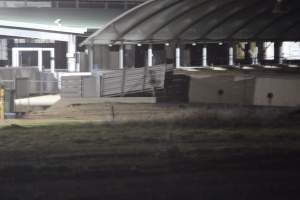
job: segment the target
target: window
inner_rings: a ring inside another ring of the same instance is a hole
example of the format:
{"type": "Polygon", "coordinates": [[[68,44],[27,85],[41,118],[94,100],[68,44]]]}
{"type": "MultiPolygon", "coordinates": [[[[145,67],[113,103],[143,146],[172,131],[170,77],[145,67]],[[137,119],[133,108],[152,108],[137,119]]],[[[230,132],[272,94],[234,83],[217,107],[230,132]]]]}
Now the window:
{"type": "Polygon", "coordinates": [[[300,42],[283,42],[283,57],[287,60],[300,60],[300,42]]]}
{"type": "Polygon", "coordinates": [[[20,51],[19,56],[19,61],[20,66],[25,67],[39,66],[38,65],[38,52],[36,51],[20,51]]]}

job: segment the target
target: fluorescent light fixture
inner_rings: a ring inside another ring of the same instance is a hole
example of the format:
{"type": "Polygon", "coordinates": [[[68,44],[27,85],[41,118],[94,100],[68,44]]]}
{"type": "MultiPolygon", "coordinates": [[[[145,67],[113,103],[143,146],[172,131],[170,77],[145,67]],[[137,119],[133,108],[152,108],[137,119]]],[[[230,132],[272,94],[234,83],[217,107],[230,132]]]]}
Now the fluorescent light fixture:
{"type": "Polygon", "coordinates": [[[223,42],[221,42],[217,43],[221,46],[223,45],[223,42]]]}
{"type": "Polygon", "coordinates": [[[140,43],[138,43],[137,46],[140,47],[143,45],[140,43]]]}
{"type": "Polygon", "coordinates": [[[267,65],[265,66],[263,66],[263,68],[268,69],[279,69],[281,68],[277,66],[267,65]]]}
{"type": "Polygon", "coordinates": [[[243,66],[242,69],[245,70],[254,70],[254,68],[249,66],[243,66]]]}
{"type": "Polygon", "coordinates": [[[222,67],[211,67],[209,68],[215,71],[227,71],[227,69],[222,67]]]}
{"type": "Polygon", "coordinates": [[[196,46],[197,44],[198,43],[194,42],[193,41],[192,46],[196,46]]]}
{"type": "Polygon", "coordinates": [[[170,46],[170,44],[169,43],[165,43],[165,46],[170,46]]]}

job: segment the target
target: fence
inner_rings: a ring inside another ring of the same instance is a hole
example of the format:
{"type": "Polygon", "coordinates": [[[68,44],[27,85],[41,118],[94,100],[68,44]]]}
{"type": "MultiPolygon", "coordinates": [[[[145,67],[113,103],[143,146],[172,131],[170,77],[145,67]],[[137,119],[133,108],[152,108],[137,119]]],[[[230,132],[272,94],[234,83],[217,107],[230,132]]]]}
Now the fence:
{"type": "Polygon", "coordinates": [[[101,72],[92,76],[83,76],[63,77],[61,85],[61,93],[62,97],[66,98],[71,97],[103,97],[124,96],[130,94],[136,93],[155,92],[156,89],[163,89],[165,80],[165,73],[173,69],[173,66],[169,65],[160,65],[158,66],[148,67],[142,68],[128,69],[116,70],[105,72],[101,72]]]}
{"type": "Polygon", "coordinates": [[[0,85],[7,90],[11,90],[15,91],[16,98],[25,98],[31,96],[40,95],[51,94],[55,94],[59,93],[58,85],[58,81],[51,81],[47,80],[47,81],[34,80],[30,80],[27,78],[18,78],[15,80],[0,80],[0,85]]]}

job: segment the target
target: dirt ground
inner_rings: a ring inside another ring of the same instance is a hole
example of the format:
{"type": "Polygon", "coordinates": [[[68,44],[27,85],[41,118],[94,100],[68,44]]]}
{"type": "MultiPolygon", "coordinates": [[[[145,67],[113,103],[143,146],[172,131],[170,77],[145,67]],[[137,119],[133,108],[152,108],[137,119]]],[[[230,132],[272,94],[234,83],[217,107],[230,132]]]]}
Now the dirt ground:
{"type": "MultiPolygon", "coordinates": [[[[81,117],[58,119],[58,115],[51,114],[50,120],[46,120],[50,115],[50,111],[42,118],[42,112],[29,114],[27,119],[7,122],[1,125],[0,134],[0,199],[46,199],[66,200],[105,199],[156,199],[161,200],[190,199],[298,199],[300,184],[300,121],[296,111],[271,109],[258,112],[247,108],[238,114],[223,108],[214,109],[199,107],[190,114],[189,107],[181,105],[174,105],[160,109],[159,105],[152,109],[152,117],[148,118],[146,114],[140,112],[142,105],[128,106],[115,105],[116,110],[115,120],[110,119],[102,121],[98,118],[102,109],[99,104],[98,111],[95,105],[91,106],[74,105],[62,116],[69,116],[76,111],[81,117]],[[140,113],[142,120],[116,120],[128,111],[140,113]],[[161,118],[156,114],[165,113],[170,110],[170,118],[161,118]],[[262,120],[267,114],[272,115],[272,120],[262,120]],[[173,115],[175,106],[180,115],[173,115]],[[95,113],[88,117],[87,113],[95,113]]],[[[111,111],[107,114],[111,117],[111,111]]]]}

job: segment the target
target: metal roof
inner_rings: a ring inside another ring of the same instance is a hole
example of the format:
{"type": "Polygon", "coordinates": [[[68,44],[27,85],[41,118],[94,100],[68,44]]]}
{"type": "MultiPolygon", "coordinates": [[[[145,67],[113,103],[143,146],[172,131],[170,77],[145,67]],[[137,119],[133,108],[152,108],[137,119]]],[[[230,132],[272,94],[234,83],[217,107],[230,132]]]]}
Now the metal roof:
{"type": "Polygon", "coordinates": [[[63,32],[80,33],[84,32],[88,29],[98,29],[102,27],[114,18],[120,15],[125,10],[121,9],[99,8],[95,9],[87,8],[80,8],[76,9],[72,8],[0,8],[0,26],[11,27],[23,28],[30,29],[37,29],[42,30],[63,32]],[[61,22],[61,27],[53,22],[59,18],[61,22]]]}
{"type": "Polygon", "coordinates": [[[107,24],[104,28],[97,31],[81,44],[104,44],[118,42],[130,43],[135,42],[189,41],[220,41],[243,40],[300,40],[300,0],[150,0],[133,9],[107,24]]]}

